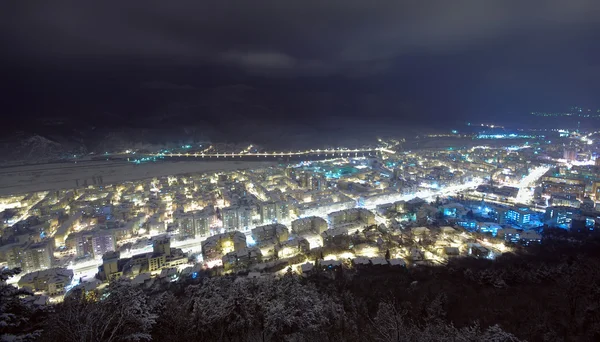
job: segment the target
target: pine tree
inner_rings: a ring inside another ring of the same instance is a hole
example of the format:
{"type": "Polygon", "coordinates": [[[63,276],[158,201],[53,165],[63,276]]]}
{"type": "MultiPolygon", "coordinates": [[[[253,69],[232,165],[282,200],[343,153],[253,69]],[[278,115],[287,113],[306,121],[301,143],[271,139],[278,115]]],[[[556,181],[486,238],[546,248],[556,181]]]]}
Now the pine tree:
{"type": "Polygon", "coordinates": [[[36,324],[32,324],[32,318],[38,310],[28,305],[23,301],[23,297],[33,295],[33,293],[25,289],[19,289],[12,285],[6,284],[7,280],[21,272],[21,268],[7,269],[0,269],[0,341],[32,341],[38,338],[41,333],[36,324]]]}

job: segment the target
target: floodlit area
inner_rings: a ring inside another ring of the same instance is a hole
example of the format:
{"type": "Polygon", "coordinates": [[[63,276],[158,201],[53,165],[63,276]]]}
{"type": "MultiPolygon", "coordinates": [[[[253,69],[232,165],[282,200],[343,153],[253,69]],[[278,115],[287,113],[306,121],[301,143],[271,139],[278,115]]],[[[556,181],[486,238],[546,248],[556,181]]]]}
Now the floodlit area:
{"type": "MultiPolygon", "coordinates": [[[[587,175],[586,165],[553,172],[548,158],[532,163],[541,148],[528,145],[453,147],[418,151],[398,150],[400,143],[381,140],[380,146],[355,150],[342,148],[292,152],[288,156],[331,154],[332,159],[298,162],[200,161],[170,162],[166,160],[130,163],[111,161],[94,164],[18,167],[7,170],[2,182],[31,182],[22,193],[0,197],[0,207],[8,215],[4,222],[8,244],[3,247],[9,266],[19,266],[29,273],[53,268],[71,270],[73,279],[87,279],[86,286],[93,288],[95,280],[105,285],[114,277],[126,277],[138,283],[157,280],[180,281],[208,274],[229,274],[248,271],[280,274],[289,267],[300,273],[309,272],[308,262],[319,269],[319,260],[325,259],[328,269],[340,266],[359,269],[365,266],[414,266],[444,264],[453,257],[473,257],[492,258],[511,249],[508,244],[532,244],[542,240],[537,228],[545,219],[540,211],[558,198],[556,190],[588,189],[583,182],[572,181],[578,174],[587,175]],[[21,252],[36,259],[28,264],[16,257],[21,252]],[[561,172],[568,173],[568,182],[560,183],[561,172]],[[372,155],[351,156],[369,151],[372,155]],[[549,173],[556,184],[547,182],[549,173]]],[[[253,145],[246,145],[234,152],[247,157],[265,155],[253,145]]],[[[204,146],[204,156],[224,156],[222,146],[204,146]]],[[[198,158],[195,153],[182,153],[183,157],[198,158]]],[[[162,152],[164,157],[174,156],[174,152],[162,152]]],[[[181,150],[192,150],[192,146],[182,145],[181,150]]],[[[79,285],[70,280],[69,288],[79,285]]],[[[136,152],[129,148],[128,157],[136,152]]]]}
{"type": "Polygon", "coordinates": [[[534,190],[533,188],[538,181],[550,168],[546,166],[541,166],[534,169],[527,175],[522,179],[518,185],[519,191],[515,199],[515,203],[521,203],[526,204],[530,202],[533,198],[533,194],[534,190]]]}

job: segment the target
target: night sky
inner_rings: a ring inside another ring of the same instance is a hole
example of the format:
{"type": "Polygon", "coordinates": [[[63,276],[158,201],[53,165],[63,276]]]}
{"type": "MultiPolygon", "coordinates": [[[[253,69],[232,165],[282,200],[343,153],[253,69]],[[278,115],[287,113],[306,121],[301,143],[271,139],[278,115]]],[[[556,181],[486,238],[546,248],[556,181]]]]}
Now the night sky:
{"type": "Polygon", "coordinates": [[[443,124],[467,120],[496,121],[523,120],[531,110],[561,111],[572,105],[600,107],[600,2],[596,0],[440,1],[107,1],[88,2],[76,1],[8,1],[0,13],[0,37],[4,46],[1,57],[3,117],[7,124],[23,125],[38,119],[70,118],[83,123],[109,121],[114,127],[144,125],[172,116],[183,125],[218,125],[226,119],[260,128],[260,123],[334,126],[339,120],[348,123],[375,122],[389,126],[443,124]]]}

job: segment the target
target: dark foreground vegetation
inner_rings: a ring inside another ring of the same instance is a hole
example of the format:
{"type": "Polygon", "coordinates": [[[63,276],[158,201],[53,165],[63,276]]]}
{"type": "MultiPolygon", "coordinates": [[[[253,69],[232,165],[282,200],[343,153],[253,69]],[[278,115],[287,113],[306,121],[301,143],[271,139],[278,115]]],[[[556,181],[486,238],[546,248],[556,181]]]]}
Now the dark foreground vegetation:
{"type": "Polygon", "coordinates": [[[59,305],[34,309],[18,299],[23,295],[10,286],[2,285],[0,333],[6,339],[14,337],[44,341],[375,341],[600,341],[600,243],[596,240],[577,241],[561,238],[546,239],[542,245],[522,255],[505,255],[496,260],[462,259],[453,260],[445,267],[349,271],[340,269],[334,273],[320,273],[306,279],[289,273],[279,279],[267,278],[253,279],[230,277],[206,278],[190,284],[171,284],[163,291],[146,292],[121,281],[110,284],[109,295],[99,297],[92,293],[76,293],[69,296],[59,305]]]}

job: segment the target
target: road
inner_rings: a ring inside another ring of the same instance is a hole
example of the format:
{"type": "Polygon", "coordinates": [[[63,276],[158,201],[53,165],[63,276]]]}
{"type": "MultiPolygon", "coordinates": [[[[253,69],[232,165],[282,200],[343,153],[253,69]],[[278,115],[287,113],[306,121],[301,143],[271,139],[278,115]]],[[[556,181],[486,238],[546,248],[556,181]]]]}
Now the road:
{"type": "Polygon", "coordinates": [[[515,200],[516,203],[527,204],[533,199],[533,195],[534,189],[532,188],[541,177],[551,168],[542,166],[534,169],[526,176],[520,181],[518,186],[519,190],[515,200]]]}

